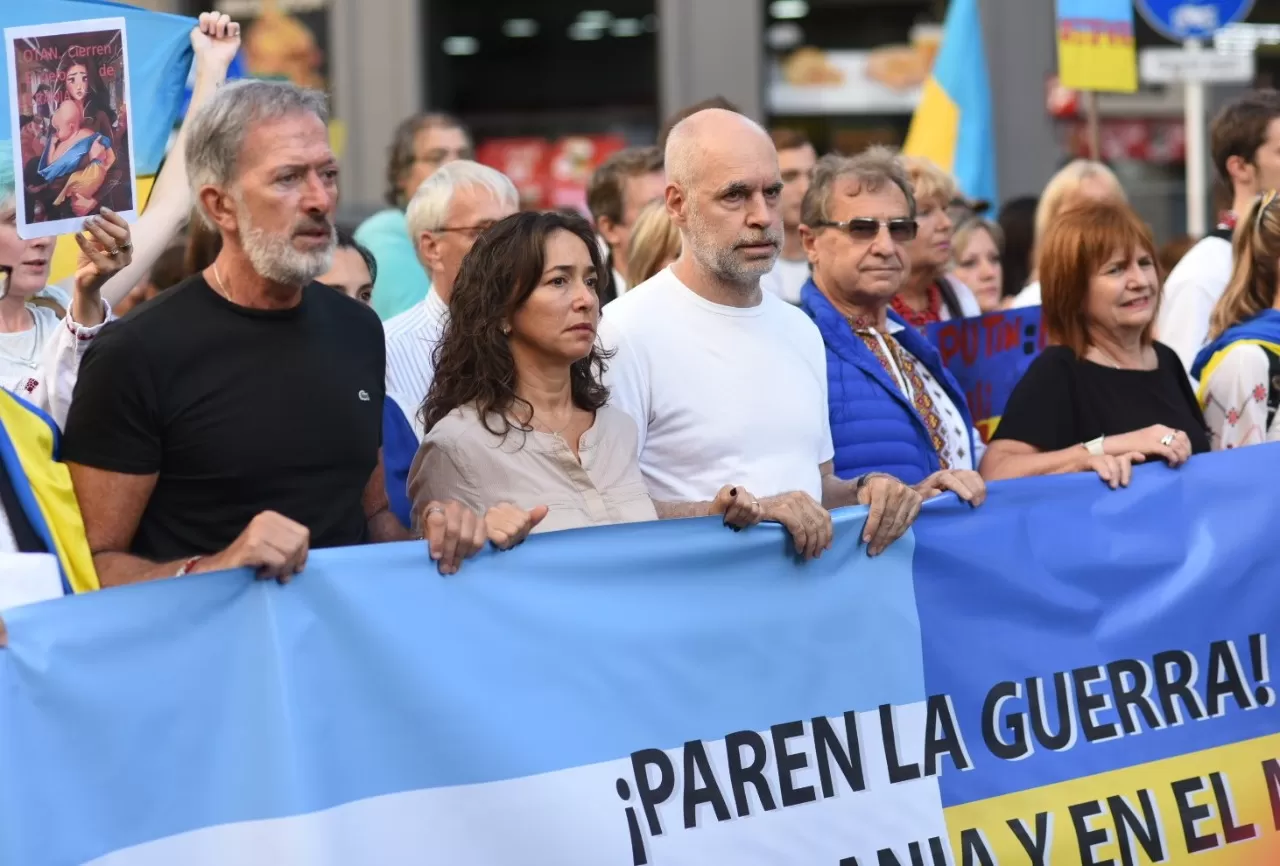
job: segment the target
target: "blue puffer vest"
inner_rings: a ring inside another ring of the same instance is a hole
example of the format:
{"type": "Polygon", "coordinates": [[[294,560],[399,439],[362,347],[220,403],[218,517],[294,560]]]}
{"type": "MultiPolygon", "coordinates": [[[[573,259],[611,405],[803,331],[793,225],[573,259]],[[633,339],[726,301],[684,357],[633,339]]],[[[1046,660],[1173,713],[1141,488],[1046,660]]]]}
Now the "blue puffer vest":
{"type": "MultiPolygon", "coordinates": [[[[913,485],[940,468],[939,460],[923,420],[873,354],[853,332],[846,319],[810,280],[802,289],[801,308],[816,322],[825,342],[829,391],[829,413],[834,445],[835,473],[844,480],[874,471],[887,473],[913,485]]],[[[973,426],[965,398],[954,378],[943,366],[938,352],[915,328],[908,326],[895,335],[901,345],[924,365],[947,392],[962,415],[969,438],[969,450],[973,453],[973,426]]],[[[890,310],[888,318],[900,324],[906,324],[890,310]]]]}

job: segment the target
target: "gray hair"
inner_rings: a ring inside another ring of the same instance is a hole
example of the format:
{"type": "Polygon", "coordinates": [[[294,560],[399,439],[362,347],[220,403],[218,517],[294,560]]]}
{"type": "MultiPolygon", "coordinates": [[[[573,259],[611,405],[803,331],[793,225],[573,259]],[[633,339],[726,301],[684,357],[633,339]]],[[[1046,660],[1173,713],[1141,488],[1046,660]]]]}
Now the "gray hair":
{"type": "Polygon", "coordinates": [[[245,141],[254,124],[301,114],[312,114],[327,124],[329,117],[327,99],[324,94],[285,82],[258,80],[241,80],[222,87],[187,121],[185,161],[190,185],[200,216],[205,217],[198,193],[203,186],[232,186],[245,141]]]}
{"type": "Polygon", "coordinates": [[[859,192],[875,193],[891,184],[899,188],[907,200],[909,217],[916,216],[916,203],[911,184],[900,159],[889,148],[874,146],[853,157],[847,157],[836,154],[827,155],[818,160],[813,171],[811,184],[802,203],[801,223],[812,227],[828,221],[832,193],[837,179],[848,177],[858,184],[859,192]]]}
{"type": "Polygon", "coordinates": [[[423,232],[438,231],[444,227],[451,202],[456,191],[466,187],[485,189],[498,200],[510,204],[513,209],[519,208],[519,195],[513,182],[505,175],[492,168],[470,160],[456,160],[443,166],[422,182],[407,206],[406,217],[408,232],[416,247],[418,239],[423,232]]]}

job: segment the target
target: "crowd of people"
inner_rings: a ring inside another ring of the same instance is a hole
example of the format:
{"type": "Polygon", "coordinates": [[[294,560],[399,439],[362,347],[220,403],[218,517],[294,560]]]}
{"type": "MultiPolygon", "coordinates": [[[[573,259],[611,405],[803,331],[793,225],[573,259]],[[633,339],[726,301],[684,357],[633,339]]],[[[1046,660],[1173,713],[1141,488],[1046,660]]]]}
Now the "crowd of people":
{"type": "Polygon", "coordinates": [[[334,224],[341,184],[323,95],[278,81],[224,82],[240,33],[227,15],[205,14],[192,34],[197,66],[193,102],[144,214],[131,226],[109,211],[85,221],[79,269],[66,287],[47,286],[51,242],[17,237],[12,177],[0,175],[0,264],[10,269],[0,317],[0,550],[54,557],[68,592],[236,567],[285,582],[304,568],[310,548],[423,539],[440,574],[452,574],[487,544],[509,550],[532,533],[658,519],[717,517],[736,532],[766,521],[783,525],[799,558],[819,557],[833,542],[832,508],[868,506],[860,540],[877,556],[907,531],[926,499],[947,493],[980,507],[989,480],[1090,471],[1113,489],[1129,484],[1134,463],[1184,464],[1197,453],[1280,439],[1280,202],[1280,94],[1257,91],[1227,107],[1211,124],[1214,160],[1234,199],[1215,232],[1190,249],[1163,284],[1159,250],[1108,167],[1079,159],[1056,173],[1038,199],[1010,201],[993,221],[935,164],[875,146],[855,155],[820,154],[799,131],[766,130],[720,99],[691,107],[669,122],[655,145],[621,150],[598,167],[586,193],[590,215],[523,210],[512,180],[472,159],[473,139],[455,118],[431,113],[405,120],[391,142],[386,207],[349,234],[334,224]],[[1014,390],[990,444],[977,432],[965,395],[924,333],[929,324],[1037,303],[1050,341],[1014,390]]]}

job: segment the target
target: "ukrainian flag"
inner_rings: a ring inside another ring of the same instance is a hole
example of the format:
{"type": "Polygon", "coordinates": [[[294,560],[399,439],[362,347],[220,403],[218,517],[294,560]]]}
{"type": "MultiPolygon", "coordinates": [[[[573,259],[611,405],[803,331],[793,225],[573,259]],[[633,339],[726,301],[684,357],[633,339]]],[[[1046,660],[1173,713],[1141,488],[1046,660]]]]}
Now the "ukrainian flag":
{"type": "Polygon", "coordinates": [[[945,22],[941,48],[930,78],[926,83],[921,101],[915,112],[903,150],[905,154],[926,157],[954,176],[962,192],[970,198],[997,202],[996,161],[989,80],[977,0],[951,0],[945,22]]]}

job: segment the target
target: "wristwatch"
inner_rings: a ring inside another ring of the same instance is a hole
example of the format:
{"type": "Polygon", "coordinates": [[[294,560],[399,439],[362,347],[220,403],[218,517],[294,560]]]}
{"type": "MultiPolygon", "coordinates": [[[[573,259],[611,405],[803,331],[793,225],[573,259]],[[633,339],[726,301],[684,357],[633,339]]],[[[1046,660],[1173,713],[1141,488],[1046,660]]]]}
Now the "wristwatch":
{"type": "Polygon", "coordinates": [[[1106,436],[1100,436],[1096,438],[1083,443],[1082,445],[1090,455],[1097,456],[1103,456],[1105,453],[1103,443],[1106,436]]]}

